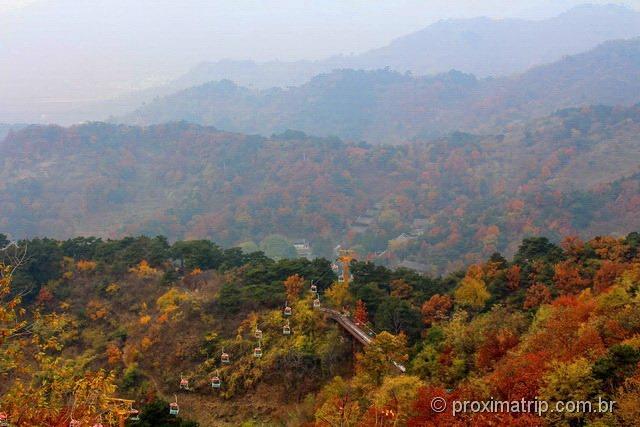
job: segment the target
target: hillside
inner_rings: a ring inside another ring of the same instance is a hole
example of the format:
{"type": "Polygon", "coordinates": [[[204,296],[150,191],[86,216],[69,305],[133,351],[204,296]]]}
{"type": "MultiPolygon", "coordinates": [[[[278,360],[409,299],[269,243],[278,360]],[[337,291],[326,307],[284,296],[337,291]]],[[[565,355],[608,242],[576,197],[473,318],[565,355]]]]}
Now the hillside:
{"type": "Polygon", "coordinates": [[[529,123],[509,125],[501,135],[481,136],[459,133],[443,138],[396,146],[345,143],[337,139],[310,137],[295,131],[268,138],[231,133],[184,123],[139,127],[95,123],[68,128],[34,126],[15,133],[0,144],[4,154],[0,177],[0,224],[14,237],[45,235],[61,238],[77,235],[121,236],[131,234],[166,235],[172,238],[207,237],[226,245],[248,244],[252,248],[274,234],[310,241],[316,255],[330,256],[336,243],[360,245],[360,252],[392,265],[408,260],[421,263],[434,272],[448,271],[489,256],[495,249],[511,255],[520,239],[532,234],[559,235],[628,232],[640,227],[636,213],[639,191],[640,107],[598,107],[564,110],[529,123]]]}
{"type": "Polygon", "coordinates": [[[381,69],[386,67],[403,73],[409,71],[419,75],[442,73],[454,69],[482,77],[503,76],[520,73],[534,66],[559,60],[566,55],[576,54],[593,48],[604,41],[640,37],[640,13],[628,8],[614,5],[584,5],[571,9],[556,17],[540,20],[476,18],[472,19],[453,19],[437,22],[423,29],[392,40],[387,46],[348,56],[335,56],[324,60],[287,62],[277,61],[258,63],[250,60],[240,61],[226,60],[202,63],[171,84],[176,88],[200,85],[207,82],[228,79],[242,86],[257,88],[284,87],[303,84],[316,75],[343,68],[366,69],[381,69]]]}
{"type": "Polygon", "coordinates": [[[64,241],[35,238],[1,252],[0,307],[0,406],[11,422],[21,426],[115,424],[119,407],[110,397],[132,399],[123,407],[137,409],[140,420],[126,423],[145,427],[247,426],[272,425],[328,427],[338,425],[425,426],[490,426],[603,425],[617,427],[636,425],[640,355],[638,301],[640,234],[632,233],[623,238],[603,236],[584,241],[567,236],[560,247],[539,236],[522,241],[511,261],[497,254],[454,275],[441,278],[420,276],[409,270],[392,270],[355,260],[349,264],[353,280],[338,282],[329,260],[272,260],[259,253],[244,254],[236,249],[223,249],[208,241],[180,241],[170,246],[164,238],[129,238],[107,241],[80,237],[64,241]],[[545,400],[549,409],[451,413],[455,400],[545,400]],[[322,307],[336,308],[371,334],[371,342],[363,347],[312,303],[317,296],[322,307]],[[617,406],[606,410],[553,411],[557,401],[580,401],[595,405],[604,400],[617,406]],[[439,413],[428,406],[434,396],[445,400],[450,410],[439,413]],[[169,414],[169,402],[178,402],[178,416],[169,414]],[[25,251],[30,255],[17,265],[10,262],[25,251]],[[407,367],[401,374],[392,361],[407,367]]]}
{"type": "Polygon", "coordinates": [[[365,140],[372,143],[402,143],[417,137],[440,136],[453,131],[495,133],[514,120],[527,120],[549,114],[558,109],[592,104],[629,105],[640,101],[640,39],[626,41],[607,42],[588,52],[565,58],[554,63],[533,68],[522,74],[508,78],[482,79],[455,71],[430,77],[416,77],[387,70],[369,71],[341,70],[318,76],[303,85],[286,89],[251,90],[227,81],[211,83],[185,90],[154,101],[125,117],[123,121],[138,124],[148,124],[179,120],[215,126],[230,131],[268,135],[294,129],[321,136],[335,135],[352,140],[365,140]]]}

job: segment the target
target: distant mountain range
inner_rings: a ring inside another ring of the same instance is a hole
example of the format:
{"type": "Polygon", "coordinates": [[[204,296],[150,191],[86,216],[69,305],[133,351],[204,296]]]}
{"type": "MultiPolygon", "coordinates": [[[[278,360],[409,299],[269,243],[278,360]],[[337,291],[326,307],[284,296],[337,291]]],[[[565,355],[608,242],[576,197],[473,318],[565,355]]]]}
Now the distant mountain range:
{"type": "Polygon", "coordinates": [[[422,30],[393,40],[386,46],[350,56],[337,56],[315,61],[274,61],[258,63],[250,60],[225,60],[201,63],[184,75],[166,84],[130,93],[110,100],[74,101],[71,94],[68,102],[29,104],[29,100],[21,100],[19,105],[9,100],[0,100],[0,121],[18,121],[32,120],[66,124],[123,116],[156,98],[214,81],[229,80],[238,85],[256,90],[303,85],[319,74],[326,74],[338,69],[375,70],[388,68],[403,74],[408,71],[418,76],[446,73],[453,69],[482,78],[490,76],[501,77],[521,73],[535,66],[560,60],[564,56],[586,51],[608,40],[633,38],[640,36],[640,13],[628,8],[612,5],[586,5],[574,8],[556,17],[537,21],[514,19],[497,19],[483,18],[446,20],[428,26],[422,30]]]}
{"type": "MultiPolygon", "coordinates": [[[[429,265],[435,271],[451,270],[487,256],[497,250],[511,254],[523,237],[535,234],[551,236],[627,232],[640,228],[640,138],[640,107],[595,107],[564,110],[530,122],[510,125],[503,133],[486,136],[456,133],[440,139],[392,146],[346,143],[334,138],[318,138],[291,131],[268,138],[230,133],[186,123],[174,123],[145,127],[92,123],[74,127],[34,126],[12,133],[0,145],[0,231],[19,237],[42,235],[65,237],[80,235],[117,236],[139,234],[213,239],[227,246],[260,239],[273,233],[311,240],[315,253],[329,256],[337,241],[360,247],[360,253],[374,254],[390,248],[386,255],[391,262],[407,259],[429,265]],[[404,233],[411,233],[418,222],[423,234],[396,239],[404,233]],[[350,226],[366,218],[367,231],[359,231],[350,226]]],[[[402,83],[406,78],[389,75],[402,83]]]]}
{"type": "Polygon", "coordinates": [[[640,36],[640,13],[625,7],[613,5],[582,5],[574,8],[556,17],[542,20],[502,19],[479,18],[469,19],[455,19],[440,21],[421,30],[393,40],[386,46],[350,56],[336,56],[317,61],[300,61],[292,62],[274,61],[259,63],[248,60],[242,61],[226,60],[202,63],[171,84],[174,89],[198,85],[211,81],[228,79],[239,85],[256,88],[284,87],[303,84],[316,75],[344,68],[373,70],[388,68],[402,73],[409,71],[418,75],[428,75],[447,72],[453,69],[481,77],[510,75],[523,72],[534,66],[556,61],[564,56],[586,51],[605,41],[616,39],[625,39],[640,36]]]}
{"type": "Polygon", "coordinates": [[[511,122],[547,115],[558,109],[589,104],[630,105],[640,101],[640,39],[607,42],[585,53],[569,56],[551,64],[535,67],[522,74],[511,77],[478,79],[472,75],[454,71],[430,77],[418,77],[387,70],[368,71],[340,70],[318,76],[302,86],[283,89],[252,90],[227,81],[203,84],[154,101],[123,118],[124,122],[143,125],[181,120],[213,126],[230,131],[268,135],[294,129],[321,136],[335,135],[342,138],[372,142],[396,143],[418,138],[437,137],[453,131],[496,133],[511,122]]]}

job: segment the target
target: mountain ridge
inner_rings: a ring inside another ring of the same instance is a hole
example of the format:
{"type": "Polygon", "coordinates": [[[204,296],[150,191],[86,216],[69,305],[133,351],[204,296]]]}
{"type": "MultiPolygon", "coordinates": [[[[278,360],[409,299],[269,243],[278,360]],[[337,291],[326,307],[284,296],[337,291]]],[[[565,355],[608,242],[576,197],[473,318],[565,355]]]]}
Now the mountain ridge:
{"type": "Polygon", "coordinates": [[[213,80],[229,79],[241,85],[263,89],[276,86],[284,87],[303,84],[315,75],[342,68],[369,69],[378,69],[387,67],[400,72],[410,71],[417,75],[439,74],[454,69],[481,77],[510,75],[520,73],[534,66],[558,60],[564,56],[586,51],[607,40],[627,38],[640,36],[640,13],[632,9],[618,5],[586,5],[573,7],[557,16],[541,20],[532,20],[511,18],[499,19],[484,17],[441,20],[422,29],[394,39],[386,45],[353,55],[336,55],[323,60],[287,62],[283,61],[257,62],[249,60],[224,60],[199,64],[175,81],[181,85],[193,86],[213,80]],[[538,45],[532,44],[533,40],[545,42],[538,45]]]}
{"type": "Polygon", "coordinates": [[[524,73],[513,77],[479,79],[472,75],[454,71],[433,76],[415,76],[386,69],[370,71],[345,69],[319,75],[303,85],[285,89],[275,88],[261,90],[249,89],[228,81],[207,83],[156,100],[119,120],[135,124],[148,124],[179,120],[187,120],[232,131],[267,135],[293,129],[320,136],[336,135],[346,139],[393,143],[405,142],[417,137],[437,137],[453,131],[480,133],[494,133],[514,121],[541,117],[559,109],[590,104],[630,105],[640,101],[640,39],[606,42],[587,52],[565,58],[553,63],[535,67],[524,73]]]}

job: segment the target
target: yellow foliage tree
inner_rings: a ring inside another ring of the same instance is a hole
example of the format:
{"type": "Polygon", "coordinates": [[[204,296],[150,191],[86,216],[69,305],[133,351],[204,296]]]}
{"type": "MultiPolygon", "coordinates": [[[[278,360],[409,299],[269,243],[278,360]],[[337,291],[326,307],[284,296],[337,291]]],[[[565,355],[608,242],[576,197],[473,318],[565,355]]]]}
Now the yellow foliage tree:
{"type": "Polygon", "coordinates": [[[408,360],[407,349],[407,339],[404,334],[394,335],[385,331],[377,334],[370,344],[366,346],[363,353],[358,353],[356,357],[358,374],[368,379],[369,385],[380,385],[385,376],[392,373],[400,373],[395,363],[401,364],[408,360]]]}
{"type": "Polygon", "coordinates": [[[89,301],[87,305],[87,313],[89,317],[93,320],[97,320],[104,319],[108,315],[109,311],[105,304],[103,302],[94,299],[89,301]]]}
{"type": "MultiPolygon", "coordinates": [[[[550,371],[544,376],[543,380],[544,384],[540,391],[540,396],[545,400],[549,402],[566,401],[588,401],[593,397],[598,389],[599,382],[593,378],[591,366],[590,362],[584,358],[579,358],[572,362],[554,362],[550,371]]],[[[546,415],[553,425],[568,425],[576,422],[582,424],[578,420],[583,419],[587,414],[580,412],[551,412],[546,415]]]]}
{"type": "Polygon", "coordinates": [[[21,343],[17,338],[27,325],[22,318],[25,313],[19,306],[21,301],[19,296],[11,297],[11,278],[15,267],[8,265],[0,264],[0,374],[8,372],[16,368],[20,363],[19,357],[21,353],[21,343]]]}
{"type": "Polygon", "coordinates": [[[457,302],[461,305],[469,307],[473,309],[480,309],[484,307],[487,301],[491,296],[487,289],[483,280],[477,277],[467,275],[462,280],[454,292],[454,296],[457,302]]]}
{"type": "Polygon", "coordinates": [[[5,265],[0,262],[0,348],[25,325],[24,321],[19,320],[24,311],[18,308],[21,301],[19,296],[11,297],[11,277],[15,267],[5,265]]]}
{"type": "Polygon", "coordinates": [[[392,417],[395,425],[405,425],[408,418],[412,414],[414,401],[415,401],[419,388],[425,384],[417,377],[413,376],[394,376],[385,378],[382,384],[375,393],[372,400],[374,407],[378,410],[386,410],[392,417]]]}
{"type": "Polygon", "coordinates": [[[358,402],[354,397],[354,393],[351,386],[345,380],[338,376],[333,378],[330,382],[325,385],[318,397],[319,406],[315,413],[316,423],[317,426],[334,426],[349,427],[358,425],[360,409],[358,402]]]}
{"type": "Polygon", "coordinates": [[[117,293],[120,289],[120,286],[116,283],[112,283],[107,286],[106,291],[109,294],[113,294],[117,293]]]}
{"type": "Polygon", "coordinates": [[[617,413],[623,420],[625,424],[623,425],[640,425],[640,369],[633,375],[625,380],[617,395],[617,413]]]}
{"type": "Polygon", "coordinates": [[[28,383],[21,380],[15,382],[8,393],[3,396],[3,408],[8,414],[11,420],[20,420],[20,426],[68,425],[70,420],[78,421],[80,425],[95,425],[101,421],[111,425],[117,425],[117,415],[114,407],[109,398],[115,392],[116,388],[113,375],[100,371],[78,375],[75,371],[78,367],[68,361],[64,362],[59,358],[40,358],[38,375],[45,375],[49,380],[45,388],[38,382],[28,383]]]}
{"type": "Polygon", "coordinates": [[[81,260],[76,262],[76,269],[83,272],[92,271],[96,269],[97,265],[98,264],[94,261],[85,260],[81,260]]]}
{"type": "Polygon", "coordinates": [[[150,266],[146,260],[142,260],[137,266],[130,268],[130,272],[141,278],[150,277],[154,276],[158,274],[158,270],[150,266]]]}
{"type": "Polygon", "coordinates": [[[326,290],[325,295],[330,304],[335,307],[340,308],[352,302],[353,298],[349,290],[348,283],[344,282],[335,282],[330,288],[326,290]]]}
{"type": "Polygon", "coordinates": [[[172,312],[176,310],[180,304],[188,299],[188,295],[182,292],[177,289],[173,288],[168,291],[157,299],[156,304],[158,308],[163,314],[167,314],[172,312]]]}
{"type": "Polygon", "coordinates": [[[7,413],[10,422],[23,426],[60,425],[69,424],[69,420],[77,420],[82,425],[93,425],[102,420],[115,424],[115,414],[107,397],[115,392],[114,377],[102,371],[94,372],[86,372],[82,361],[78,362],[61,357],[64,342],[76,338],[77,325],[67,316],[55,314],[42,316],[36,311],[28,316],[32,320],[27,331],[25,322],[19,319],[27,313],[18,308],[19,298],[11,298],[11,279],[14,267],[2,265],[0,269],[0,374],[10,382],[6,386],[7,392],[1,396],[3,412],[7,413]],[[11,374],[19,370],[19,375],[11,374]]]}

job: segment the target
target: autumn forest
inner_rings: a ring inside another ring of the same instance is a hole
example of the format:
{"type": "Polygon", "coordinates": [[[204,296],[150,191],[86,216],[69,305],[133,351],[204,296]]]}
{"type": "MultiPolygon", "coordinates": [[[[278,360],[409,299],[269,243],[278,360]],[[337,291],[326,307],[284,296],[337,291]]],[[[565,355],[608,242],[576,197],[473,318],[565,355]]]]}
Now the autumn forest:
{"type": "Polygon", "coordinates": [[[273,2],[204,2],[10,0],[0,7],[0,27],[9,28],[0,68],[0,427],[626,427],[640,424],[640,12],[629,6],[562,2],[576,7],[562,12],[557,2],[427,2],[390,2],[383,13],[366,2],[308,1],[303,9],[287,0],[273,2]]]}

